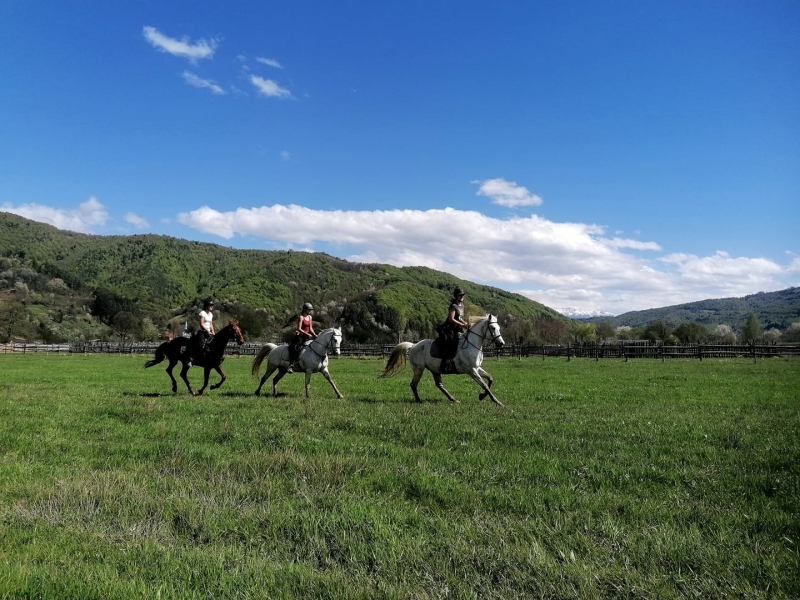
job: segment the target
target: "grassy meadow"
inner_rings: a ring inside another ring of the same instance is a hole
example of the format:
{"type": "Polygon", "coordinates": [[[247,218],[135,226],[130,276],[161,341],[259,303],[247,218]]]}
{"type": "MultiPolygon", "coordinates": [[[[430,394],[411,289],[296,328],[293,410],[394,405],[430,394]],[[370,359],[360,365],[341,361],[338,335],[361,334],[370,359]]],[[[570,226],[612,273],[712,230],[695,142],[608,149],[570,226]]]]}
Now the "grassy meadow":
{"type": "Polygon", "coordinates": [[[280,397],[255,397],[249,358],[227,358],[225,386],[192,398],[182,383],[174,396],[162,365],[143,370],[144,356],[0,355],[0,598],[660,598],[800,598],[800,361],[787,359],[702,361],[509,359],[486,361],[505,409],[477,399],[478,387],[465,376],[445,376],[445,385],[462,403],[449,404],[427,373],[419,388],[424,403],[412,402],[409,368],[393,379],[378,380],[381,360],[344,358],[331,360],[331,372],[346,399],[338,400],[322,376],[313,376],[310,400],[303,396],[303,375],[289,375],[279,385],[280,397]]]}

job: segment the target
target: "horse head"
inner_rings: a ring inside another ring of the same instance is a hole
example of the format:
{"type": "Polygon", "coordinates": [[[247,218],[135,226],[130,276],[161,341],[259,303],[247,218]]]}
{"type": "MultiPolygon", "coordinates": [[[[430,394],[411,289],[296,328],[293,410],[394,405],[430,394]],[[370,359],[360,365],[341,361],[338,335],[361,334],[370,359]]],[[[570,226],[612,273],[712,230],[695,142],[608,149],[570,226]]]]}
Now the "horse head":
{"type": "Polygon", "coordinates": [[[487,338],[494,342],[495,346],[499,348],[504,346],[505,344],[501,334],[498,320],[496,316],[487,313],[486,320],[486,325],[487,329],[484,337],[487,338]]]}
{"type": "Polygon", "coordinates": [[[340,355],[341,351],[342,334],[341,329],[335,328],[337,329],[333,329],[333,332],[331,340],[330,345],[332,352],[336,355],[340,355]]]}
{"type": "Polygon", "coordinates": [[[340,346],[342,339],[342,334],[340,329],[330,328],[322,331],[315,340],[323,347],[326,354],[330,352],[331,354],[339,355],[341,351],[340,346]]]}
{"type": "Polygon", "coordinates": [[[229,321],[229,325],[231,328],[232,334],[238,345],[241,345],[245,343],[244,337],[238,325],[239,321],[229,321]]]}

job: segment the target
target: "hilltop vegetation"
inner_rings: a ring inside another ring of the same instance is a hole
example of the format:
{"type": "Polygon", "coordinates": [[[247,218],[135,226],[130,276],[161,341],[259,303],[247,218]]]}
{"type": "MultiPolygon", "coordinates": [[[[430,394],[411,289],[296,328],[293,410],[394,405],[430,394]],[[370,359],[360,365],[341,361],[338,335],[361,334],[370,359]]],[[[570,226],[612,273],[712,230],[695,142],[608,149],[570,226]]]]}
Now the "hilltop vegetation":
{"type": "Polygon", "coordinates": [[[168,330],[178,333],[193,328],[197,309],[205,297],[214,297],[221,318],[239,318],[250,339],[271,339],[282,334],[302,303],[310,300],[317,308],[315,317],[321,326],[343,323],[351,341],[391,340],[431,336],[441,320],[453,287],[459,286],[467,290],[470,314],[499,314],[513,337],[527,339],[537,332],[544,336],[555,328],[563,335],[570,321],[552,309],[517,294],[474,283],[424,267],[394,267],[390,265],[353,263],[324,254],[287,251],[244,250],[156,235],[100,236],[70,232],[0,211],[0,298],[7,321],[0,329],[0,339],[16,336],[53,341],[118,336],[123,338],[158,339],[168,330]]]}
{"type": "Polygon", "coordinates": [[[749,314],[754,313],[762,326],[766,329],[785,329],[794,322],[800,320],[800,287],[793,287],[785,290],[767,293],[763,292],[738,298],[712,299],[654,309],[628,312],[614,317],[593,317],[583,321],[591,323],[610,322],[614,327],[624,326],[642,328],[655,321],[660,321],[670,327],[676,327],[683,323],[694,322],[709,327],[725,324],[735,326],[745,323],[749,314]]]}

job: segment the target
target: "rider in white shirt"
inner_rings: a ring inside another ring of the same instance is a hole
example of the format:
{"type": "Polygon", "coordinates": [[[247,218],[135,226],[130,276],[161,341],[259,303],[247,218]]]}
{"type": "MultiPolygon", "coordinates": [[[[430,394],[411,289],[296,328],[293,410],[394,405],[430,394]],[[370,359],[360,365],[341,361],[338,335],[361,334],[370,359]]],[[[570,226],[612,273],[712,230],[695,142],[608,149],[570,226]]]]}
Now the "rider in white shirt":
{"type": "Polygon", "coordinates": [[[198,318],[199,326],[192,338],[192,362],[196,362],[196,359],[201,356],[208,342],[215,334],[213,323],[213,315],[214,301],[208,298],[204,303],[203,309],[198,314],[198,318]]]}

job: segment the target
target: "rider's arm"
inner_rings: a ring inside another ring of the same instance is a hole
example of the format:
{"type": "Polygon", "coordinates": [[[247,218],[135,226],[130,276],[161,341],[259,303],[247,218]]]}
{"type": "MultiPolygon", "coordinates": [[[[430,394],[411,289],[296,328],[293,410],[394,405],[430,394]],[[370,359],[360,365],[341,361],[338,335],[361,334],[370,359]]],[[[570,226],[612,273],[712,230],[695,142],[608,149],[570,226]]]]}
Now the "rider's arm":
{"type": "Polygon", "coordinates": [[[455,319],[455,315],[456,311],[454,310],[450,310],[448,314],[448,320],[455,325],[459,326],[460,327],[466,327],[469,325],[466,323],[462,320],[457,320],[455,319]]]}

